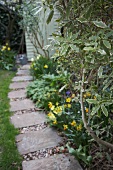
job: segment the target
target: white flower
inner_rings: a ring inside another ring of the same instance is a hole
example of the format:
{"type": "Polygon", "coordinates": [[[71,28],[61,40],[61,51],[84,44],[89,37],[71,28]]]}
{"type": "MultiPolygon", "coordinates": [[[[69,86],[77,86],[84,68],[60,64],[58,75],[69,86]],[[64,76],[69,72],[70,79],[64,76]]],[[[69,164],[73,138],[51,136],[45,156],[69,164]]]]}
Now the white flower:
{"type": "Polygon", "coordinates": [[[34,58],[31,58],[32,63],[34,60],[34,58]]]}

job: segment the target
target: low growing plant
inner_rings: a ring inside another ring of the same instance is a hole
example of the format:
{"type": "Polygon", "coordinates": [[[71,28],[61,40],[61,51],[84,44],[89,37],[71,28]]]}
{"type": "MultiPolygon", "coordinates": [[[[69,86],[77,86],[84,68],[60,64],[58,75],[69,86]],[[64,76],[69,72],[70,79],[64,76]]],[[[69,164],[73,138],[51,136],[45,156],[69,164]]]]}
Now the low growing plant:
{"type": "Polygon", "coordinates": [[[31,73],[35,78],[36,79],[41,77],[46,74],[56,74],[56,64],[52,59],[45,57],[44,57],[40,55],[39,55],[34,59],[32,59],[31,69],[31,73]]]}
{"type": "Polygon", "coordinates": [[[0,69],[2,69],[11,70],[15,63],[15,58],[14,58],[16,54],[13,50],[12,51],[6,42],[6,45],[1,47],[0,52],[0,69]]]}

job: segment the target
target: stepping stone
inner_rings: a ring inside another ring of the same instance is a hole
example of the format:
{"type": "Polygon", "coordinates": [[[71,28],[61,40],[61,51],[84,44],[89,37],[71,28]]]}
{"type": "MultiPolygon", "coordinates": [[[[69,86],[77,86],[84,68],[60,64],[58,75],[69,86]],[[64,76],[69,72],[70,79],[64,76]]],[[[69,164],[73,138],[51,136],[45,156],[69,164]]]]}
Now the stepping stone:
{"type": "Polygon", "coordinates": [[[26,127],[35,125],[40,124],[46,122],[46,115],[44,113],[40,112],[31,112],[33,113],[28,113],[20,115],[15,115],[11,117],[11,123],[14,124],[15,127],[18,128],[26,127]]]}
{"type": "Polygon", "coordinates": [[[28,86],[29,82],[13,82],[15,83],[11,83],[9,87],[11,89],[17,89],[26,88],[28,86]]]}
{"type": "Polygon", "coordinates": [[[11,80],[14,82],[25,81],[29,81],[33,80],[33,77],[31,76],[18,76],[16,77],[15,77],[11,80]]]}
{"type": "Polygon", "coordinates": [[[13,111],[14,113],[14,111],[27,110],[34,108],[35,108],[35,106],[31,100],[29,99],[23,99],[25,100],[15,101],[11,101],[10,104],[11,108],[10,106],[10,111],[13,111]]]}
{"type": "Polygon", "coordinates": [[[11,99],[18,98],[26,97],[26,90],[20,90],[16,91],[12,91],[8,93],[8,97],[11,99]]]}
{"type": "Polygon", "coordinates": [[[53,156],[46,158],[40,159],[28,161],[25,162],[24,160],[22,164],[23,170],[82,170],[81,166],[80,165],[76,159],[72,156],[61,154],[53,156]]]}
{"type": "Polygon", "coordinates": [[[25,65],[20,68],[24,70],[29,70],[30,68],[30,63],[29,65],[25,65]]]}
{"type": "Polygon", "coordinates": [[[37,131],[18,135],[16,138],[17,146],[19,151],[21,155],[26,154],[32,152],[38,151],[39,150],[48,148],[57,146],[62,140],[62,138],[61,137],[57,135],[56,131],[51,128],[47,128],[37,131]]]}
{"type": "Polygon", "coordinates": [[[15,74],[18,75],[25,75],[25,76],[30,74],[30,71],[28,70],[17,70],[19,71],[15,74]]]}

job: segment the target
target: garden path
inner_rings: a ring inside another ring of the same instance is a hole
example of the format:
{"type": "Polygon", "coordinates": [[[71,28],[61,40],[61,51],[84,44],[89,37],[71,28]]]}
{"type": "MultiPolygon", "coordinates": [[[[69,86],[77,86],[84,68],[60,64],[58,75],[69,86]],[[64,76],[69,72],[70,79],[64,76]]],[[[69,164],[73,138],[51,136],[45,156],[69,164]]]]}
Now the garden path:
{"type": "Polygon", "coordinates": [[[57,152],[58,148],[58,146],[60,146],[63,141],[63,137],[60,137],[56,131],[52,128],[48,127],[47,123],[46,122],[46,116],[44,112],[36,108],[35,106],[30,99],[27,99],[26,94],[26,88],[30,81],[32,81],[32,76],[30,76],[30,70],[29,72],[30,65],[25,65],[20,68],[19,69],[16,75],[12,80],[12,82],[10,85],[11,92],[9,92],[8,96],[10,99],[10,111],[14,113],[12,117],[11,116],[11,121],[14,126],[19,129],[20,133],[16,138],[16,142],[19,153],[23,156],[22,169],[25,170],[82,170],[82,169],[77,160],[76,160],[71,156],[67,153],[63,154],[57,152]]]}

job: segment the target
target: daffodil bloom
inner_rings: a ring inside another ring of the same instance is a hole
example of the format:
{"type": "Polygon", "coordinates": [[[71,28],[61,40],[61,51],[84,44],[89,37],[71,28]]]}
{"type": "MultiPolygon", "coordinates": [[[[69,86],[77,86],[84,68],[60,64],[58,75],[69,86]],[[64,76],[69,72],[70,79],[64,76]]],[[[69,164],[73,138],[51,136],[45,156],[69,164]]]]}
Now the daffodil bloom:
{"type": "Polygon", "coordinates": [[[89,111],[89,109],[87,108],[85,108],[86,113],[90,112],[89,111]]]}
{"type": "Polygon", "coordinates": [[[44,65],[44,68],[48,68],[48,65],[44,65]]]}
{"type": "Polygon", "coordinates": [[[71,124],[71,126],[75,126],[74,127],[76,126],[76,121],[73,120],[71,124]]]}
{"type": "Polygon", "coordinates": [[[34,58],[31,58],[32,63],[34,60],[34,58]]]}
{"type": "Polygon", "coordinates": [[[96,96],[94,96],[95,101],[96,100],[96,96]]]}
{"type": "Polygon", "coordinates": [[[90,97],[91,95],[91,93],[90,92],[86,92],[86,96],[90,97]]]}
{"type": "Polygon", "coordinates": [[[9,50],[7,51],[10,51],[10,47],[6,48],[9,50]]]}
{"type": "Polygon", "coordinates": [[[49,112],[48,115],[49,119],[54,120],[55,122],[56,118],[55,115],[51,112],[49,112]]]}
{"type": "Polygon", "coordinates": [[[57,120],[56,119],[53,123],[53,124],[57,124],[57,120]]]}
{"type": "Polygon", "coordinates": [[[6,43],[6,46],[8,46],[8,43],[6,43]]]}
{"type": "Polygon", "coordinates": [[[52,107],[49,109],[54,110],[55,106],[53,104],[52,107]]]}
{"type": "Polygon", "coordinates": [[[66,98],[66,102],[69,103],[71,102],[71,98],[66,98]]]}
{"type": "Polygon", "coordinates": [[[87,97],[85,93],[83,96],[85,99],[87,97]]]}
{"type": "Polygon", "coordinates": [[[67,104],[65,104],[64,107],[65,109],[67,106],[67,104]]]}
{"type": "Polygon", "coordinates": [[[62,108],[63,107],[59,106],[57,107],[52,111],[56,114],[58,114],[62,112],[62,108]]]}
{"type": "Polygon", "coordinates": [[[67,104],[67,107],[70,108],[71,108],[71,104],[67,104]]]}
{"type": "Polygon", "coordinates": [[[75,94],[71,94],[73,95],[70,97],[74,98],[75,96],[75,94]]]}
{"type": "Polygon", "coordinates": [[[53,106],[52,102],[49,102],[48,105],[49,109],[50,108],[53,106]]]}
{"type": "Polygon", "coordinates": [[[80,125],[79,125],[75,128],[77,128],[77,131],[81,131],[82,127],[81,123],[80,125]]]}
{"type": "Polygon", "coordinates": [[[40,56],[39,54],[37,57],[37,61],[40,57],[40,56]]]}
{"type": "Polygon", "coordinates": [[[68,125],[63,125],[64,129],[64,130],[68,129],[68,125]]]}
{"type": "Polygon", "coordinates": [[[56,102],[56,106],[60,105],[58,104],[60,103],[56,102]]]}
{"type": "Polygon", "coordinates": [[[2,51],[4,51],[6,48],[6,46],[3,46],[1,50],[2,51]]]}

